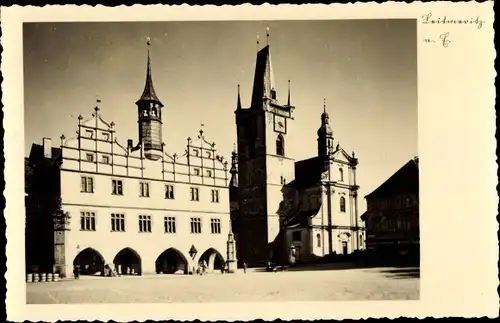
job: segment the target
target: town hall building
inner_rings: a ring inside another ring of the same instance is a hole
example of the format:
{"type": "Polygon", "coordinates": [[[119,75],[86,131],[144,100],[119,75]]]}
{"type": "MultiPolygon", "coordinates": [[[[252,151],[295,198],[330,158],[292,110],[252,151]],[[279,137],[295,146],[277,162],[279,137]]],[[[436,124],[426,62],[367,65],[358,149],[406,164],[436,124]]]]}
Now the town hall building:
{"type": "Polygon", "coordinates": [[[201,262],[205,261],[209,271],[220,268],[227,260],[231,263],[235,255],[230,222],[229,201],[229,175],[228,162],[218,154],[215,143],[208,140],[202,129],[194,136],[186,138],[186,150],[179,154],[169,154],[163,141],[162,122],[169,114],[154,90],[150,54],[149,40],[145,87],[136,104],[138,123],[138,141],[122,142],[116,132],[114,123],[107,119],[99,101],[89,117],[78,116],[75,137],[67,138],[61,135],[59,148],[53,147],[52,139],[44,138],[43,145],[34,144],[26,162],[26,211],[27,215],[26,256],[28,271],[53,272],[70,276],[77,265],[82,274],[102,273],[105,267],[113,268],[122,274],[163,273],[188,273],[201,262]]]}
{"type": "Polygon", "coordinates": [[[257,266],[269,261],[288,263],[291,253],[297,261],[309,261],[332,254],[348,254],[364,248],[364,227],[358,213],[358,188],[355,174],[359,162],[354,153],[348,154],[334,138],[325,104],[324,111],[318,119],[319,128],[317,132],[317,155],[308,159],[297,161],[289,154],[287,134],[301,120],[295,120],[289,83],[287,102],[279,102],[272,67],[269,43],[258,51],[250,106],[244,108],[241,102],[239,88],[235,114],[237,133],[237,151],[233,152],[230,185],[231,214],[237,245],[238,261],[257,266]]]}

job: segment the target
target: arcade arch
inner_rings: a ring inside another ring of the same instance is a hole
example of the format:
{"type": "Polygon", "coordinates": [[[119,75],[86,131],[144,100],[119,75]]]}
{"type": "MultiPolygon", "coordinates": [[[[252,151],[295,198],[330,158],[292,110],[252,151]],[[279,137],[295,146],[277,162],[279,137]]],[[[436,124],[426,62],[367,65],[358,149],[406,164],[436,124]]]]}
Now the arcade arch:
{"type": "Polygon", "coordinates": [[[78,253],[75,257],[73,262],[73,266],[79,266],[79,271],[80,275],[94,275],[99,273],[103,276],[104,270],[105,260],[101,254],[96,250],[90,247],[88,247],[78,253]]]}
{"type": "Polygon", "coordinates": [[[184,255],[178,250],[174,248],[168,248],[160,254],[156,260],[155,265],[155,270],[157,274],[180,274],[178,273],[187,274],[188,272],[188,261],[184,255]]]}
{"type": "Polygon", "coordinates": [[[200,256],[199,261],[200,263],[204,261],[206,262],[207,266],[207,270],[209,273],[214,271],[215,270],[219,270],[223,268],[224,264],[225,263],[224,258],[217,250],[213,248],[209,248],[200,256]]]}
{"type": "Polygon", "coordinates": [[[136,251],[132,249],[127,247],[118,252],[113,261],[118,274],[127,275],[142,275],[142,263],[140,255],[136,251]]]}

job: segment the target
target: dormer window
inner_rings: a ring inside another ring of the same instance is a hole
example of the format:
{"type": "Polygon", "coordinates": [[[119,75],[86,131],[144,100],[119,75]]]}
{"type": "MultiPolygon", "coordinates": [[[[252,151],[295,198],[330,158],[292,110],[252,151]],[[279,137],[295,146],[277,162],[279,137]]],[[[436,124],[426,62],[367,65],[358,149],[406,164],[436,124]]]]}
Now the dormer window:
{"type": "Polygon", "coordinates": [[[105,164],[109,164],[110,162],[110,160],[109,156],[105,156],[107,155],[103,156],[102,157],[102,162],[105,164]]]}
{"type": "Polygon", "coordinates": [[[193,149],[193,155],[197,157],[199,156],[199,150],[197,149],[193,149]]]}
{"type": "Polygon", "coordinates": [[[207,177],[212,177],[212,170],[207,170],[206,173],[207,173],[207,177]]]}
{"type": "Polygon", "coordinates": [[[91,139],[93,138],[94,131],[92,130],[86,130],[85,132],[87,137],[91,139]]]}
{"type": "Polygon", "coordinates": [[[212,156],[211,151],[207,151],[207,158],[212,158],[212,156]]]}
{"type": "Polygon", "coordinates": [[[110,137],[110,134],[106,132],[104,132],[102,133],[103,137],[103,140],[108,141],[109,141],[110,137]]]}

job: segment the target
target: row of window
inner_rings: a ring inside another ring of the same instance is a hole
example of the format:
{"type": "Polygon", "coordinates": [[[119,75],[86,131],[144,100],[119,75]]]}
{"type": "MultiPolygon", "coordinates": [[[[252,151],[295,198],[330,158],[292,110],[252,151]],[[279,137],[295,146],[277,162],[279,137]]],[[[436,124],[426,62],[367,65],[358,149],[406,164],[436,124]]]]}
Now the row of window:
{"type": "MultiPolygon", "coordinates": [[[[292,238],[293,242],[301,242],[302,240],[302,232],[300,231],[296,231],[292,232],[292,238]]],[[[318,234],[320,233],[316,234],[316,247],[321,247],[322,242],[322,238],[320,234],[318,234]]],[[[359,237],[359,243],[361,247],[363,243],[363,237],[361,234],[359,237]]]]}
{"type": "MultiPolygon", "coordinates": [[[[81,212],[81,219],[80,223],[82,231],[96,231],[96,216],[95,212],[81,212]]],[[[116,232],[125,232],[125,215],[121,213],[111,213],[111,231],[116,232]]],[[[151,215],[138,215],[138,222],[139,232],[148,233],[152,233],[152,219],[151,215]]],[[[170,216],[164,216],[164,233],[176,233],[176,217],[170,216]]],[[[198,217],[191,217],[191,233],[202,233],[202,219],[198,217]]],[[[212,234],[221,234],[221,220],[216,218],[211,218],[210,221],[212,234]]]]}
{"type": "MultiPolygon", "coordinates": [[[[94,193],[94,181],[93,177],[85,176],[81,176],[81,192],[90,193],[94,193]]],[[[123,195],[123,181],[112,179],[112,195],[123,195]]],[[[150,197],[150,183],[146,182],[140,182],[139,189],[139,197],[150,197]]],[[[174,186],[166,184],[165,187],[165,199],[175,199],[174,190],[174,186]]],[[[190,189],[190,197],[192,201],[199,201],[200,198],[199,189],[200,188],[192,187],[190,189]]],[[[211,191],[211,201],[215,203],[219,203],[219,190],[213,189],[211,191]]]]}

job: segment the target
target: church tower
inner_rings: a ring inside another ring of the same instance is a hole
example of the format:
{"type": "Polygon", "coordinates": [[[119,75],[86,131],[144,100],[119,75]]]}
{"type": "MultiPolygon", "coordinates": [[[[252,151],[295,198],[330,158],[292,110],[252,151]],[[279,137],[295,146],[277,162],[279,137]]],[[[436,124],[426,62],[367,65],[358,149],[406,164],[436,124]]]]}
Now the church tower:
{"type": "Polygon", "coordinates": [[[138,110],[139,140],[139,145],[142,144],[145,157],[151,160],[157,160],[161,158],[163,149],[162,136],[162,111],[163,105],[157,96],[154,89],[153,85],[151,69],[150,46],[150,41],[148,37],[147,44],[147,63],[146,80],[144,90],[140,98],[136,103],[138,110]]]}
{"type": "Polygon", "coordinates": [[[262,264],[271,259],[278,257],[277,250],[283,250],[282,246],[276,244],[276,239],[280,231],[280,214],[283,198],[282,190],[284,185],[294,179],[294,161],[290,156],[287,149],[287,137],[293,116],[294,107],[290,103],[290,97],[286,104],[279,104],[272,65],[268,28],[266,46],[258,51],[257,55],[251,104],[249,108],[242,108],[239,92],[236,113],[236,118],[238,145],[238,192],[240,225],[239,236],[239,253],[238,258],[250,265],[262,264]]]}
{"type": "Polygon", "coordinates": [[[334,151],[334,143],[333,132],[329,124],[329,116],[326,110],[326,100],[324,103],[324,110],[321,116],[321,125],[317,132],[318,137],[317,142],[318,140],[318,157],[324,161],[328,161],[329,157],[334,151]]]}

